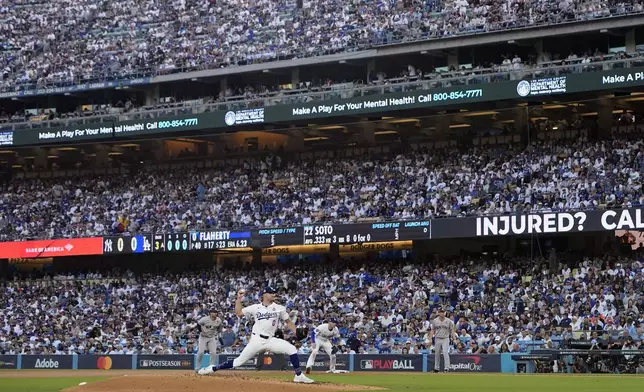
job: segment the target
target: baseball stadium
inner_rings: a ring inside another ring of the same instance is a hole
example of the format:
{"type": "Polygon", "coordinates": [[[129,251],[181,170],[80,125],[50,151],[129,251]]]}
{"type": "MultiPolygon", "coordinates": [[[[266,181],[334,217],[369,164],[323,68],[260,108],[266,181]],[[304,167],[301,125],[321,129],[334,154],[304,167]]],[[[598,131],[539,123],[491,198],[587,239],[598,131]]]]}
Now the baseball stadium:
{"type": "Polygon", "coordinates": [[[207,0],[0,0],[0,392],[226,392],[374,391],[495,392],[644,391],[644,4],[643,0],[207,0]]]}

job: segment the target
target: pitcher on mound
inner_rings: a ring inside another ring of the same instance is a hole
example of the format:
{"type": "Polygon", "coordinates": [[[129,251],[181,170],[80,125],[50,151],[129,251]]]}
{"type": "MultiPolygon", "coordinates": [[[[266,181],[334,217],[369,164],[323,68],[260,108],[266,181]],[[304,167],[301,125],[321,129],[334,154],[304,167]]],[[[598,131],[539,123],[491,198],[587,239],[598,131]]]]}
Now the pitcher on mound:
{"type": "Polygon", "coordinates": [[[242,308],[242,301],[245,291],[241,289],[238,293],[235,304],[235,312],[238,317],[249,316],[254,319],[251,338],[247,345],[237,358],[223,363],[218,366],[210,366],[200,369],[198,374],[203,375],[211,374],[219,370],[233,369],[241,366],[260,352],[267,351],[277,354],[284,354],[288,355],[295,372],[294,383],[314,383],[314,381],[302,373],[296,347],[285,340],[274,337],[279,321],[283,321],[290,330],[295,334],[296,328],[289,316],[285,307],[274,303],[276,291],[273,287],[265,287],[261,303],[242,308]]]}

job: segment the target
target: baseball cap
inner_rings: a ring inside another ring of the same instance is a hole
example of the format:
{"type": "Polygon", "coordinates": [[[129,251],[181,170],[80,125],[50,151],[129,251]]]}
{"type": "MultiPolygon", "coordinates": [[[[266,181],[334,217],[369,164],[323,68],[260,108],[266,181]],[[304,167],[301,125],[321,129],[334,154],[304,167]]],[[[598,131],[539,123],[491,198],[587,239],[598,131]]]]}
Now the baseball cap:
{"type": "Polygon", "coordinates": [[[277,292],[278,291],[274,288],[270,286],[266,286],[264,289],[264,293],[272,294],[276,294],[277,292]]]}

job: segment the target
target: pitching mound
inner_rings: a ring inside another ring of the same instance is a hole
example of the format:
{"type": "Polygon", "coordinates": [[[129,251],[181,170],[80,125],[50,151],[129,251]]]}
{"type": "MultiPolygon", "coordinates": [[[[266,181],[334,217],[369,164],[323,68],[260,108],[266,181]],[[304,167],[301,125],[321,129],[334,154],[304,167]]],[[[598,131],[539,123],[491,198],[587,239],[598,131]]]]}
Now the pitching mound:
{"type": "Polygon", "coordinates": [[[172,375],[162,373],[154,374],[124,376],[66,389],[63,392],[151,392],[172,392],[181,391],[192,392],[215,391],[238,392],[256,391],[261,389],[262,392],[337,391],[349,391],[372,390],[379,389],[370,387],[327,383],[305,384],[297,384],[281,380],[262,378],[239,374],[205,376],[191,375],[172,375]]]}

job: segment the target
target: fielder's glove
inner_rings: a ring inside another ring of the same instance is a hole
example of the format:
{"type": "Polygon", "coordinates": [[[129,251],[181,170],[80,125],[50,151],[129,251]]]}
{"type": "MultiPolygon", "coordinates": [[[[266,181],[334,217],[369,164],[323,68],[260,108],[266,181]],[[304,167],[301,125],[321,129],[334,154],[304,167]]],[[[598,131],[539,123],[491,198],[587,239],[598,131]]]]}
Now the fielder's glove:
{"type": "Polygon", "coordinates": [[[339,350],[340,349],[336,346],[333,346],[332,349],[332,354],[335,355],[339,350]]]}
{"type": "Polygon", "coordinates": [[[308,334],[308,333],[307,329],[302,328],[298,328],[296,331],[296,336],[295,334],[296,340],[301,341],[307,338],[308,334]]]}

